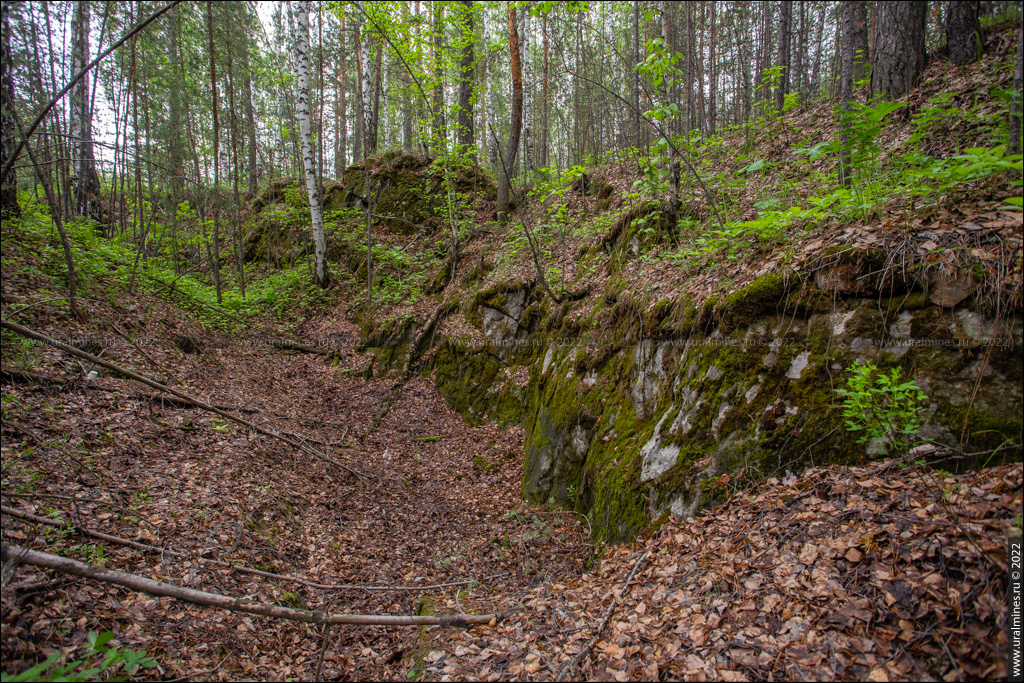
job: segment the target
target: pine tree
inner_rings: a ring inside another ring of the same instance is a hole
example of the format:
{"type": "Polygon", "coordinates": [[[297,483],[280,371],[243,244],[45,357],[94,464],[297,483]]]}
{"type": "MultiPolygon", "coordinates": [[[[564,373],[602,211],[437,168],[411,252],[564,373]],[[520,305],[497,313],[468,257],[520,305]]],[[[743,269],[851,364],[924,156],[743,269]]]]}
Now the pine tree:
{"type": "Polygon", "coordinates": [[[927,63],[927,55],[925,47],[927,8],[927,3],[914,0],[889,1],[876,4],[876,40],[871,72],[871,90],[873,94],[892,100],[905,96],[913,86],[916,78],[924,69],[927,63]]]}

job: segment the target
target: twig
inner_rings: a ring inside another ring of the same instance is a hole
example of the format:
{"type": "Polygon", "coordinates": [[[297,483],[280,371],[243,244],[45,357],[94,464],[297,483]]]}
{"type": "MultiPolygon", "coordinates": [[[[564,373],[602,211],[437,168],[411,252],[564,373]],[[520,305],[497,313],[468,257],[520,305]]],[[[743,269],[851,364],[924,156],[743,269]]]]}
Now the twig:
{"type": "Polygon", "coordinates": [[[15,557],[21,563],[47,568],[81,577],[122,586],[133,590],[160,596],[170,597],[189,603],[245,613],[307,623],[400,626],[438,625],[443,626],[465,626],[490,623],[498,618],[497,614],[454,616],[414,616],[339,614],[327,612],[295,609],[191,589],[116,570],[96,566],[52,554],[24,549],[3,542],[0,546],[0,559],[7,561],[15,557]]]}
{"type": "MultiPolygon", "coordinates": [[[[324,658],[331,628],[330,624],[325,624],[323,627],[323,632],[321,645],[314,679],[315,683],[320,683],[322,680],[322,674],[324,658]]],[[[333,610],[333,603],[328,604],[328,611],[333,610]]]]}
{"type": "MultiPolygon", "coordinates": [[[[119,393],[119,389],[94,382],[82,385],[73,384],[70,380],[63,380],[59,378],[35,373],[30,373],[16,369],[0,369],[0,377],[15,382],[44,384],[60,388],[71,387],[114,393],[119,393]]],[[[141,392],[140,397],[145,399],[188,409],[199,407],[194,400],[183,400],[164,395],[141,392]]],[[[215,408],[227,411],[236,411],[251,414],[260,413],[259,409],[248,407],[219,404],[210,404],[215,408]]],[[[123,370],[114,371],[123,374],[123,370]]]]}
{"type": "MultiPolygon", "coordinates": [[[[76,524],[71,529],[82,535],[120,545],[124,545],[142,550],[227,568],[242,573],[290,582],[321,590],[359,590],[374,592],[426,591],[473,584],[474,580],[419,586],[398,586],[351,584],[323,584],[293,576],[273,573],[236,564],[130,540],[93,530],[76,524]]],[[[26,511],[0,506],[0,513],[28,522],[58,528],[65,526],[59,521],[34,515],[26,511]]],[[[487,576],[484,580],[495,578],[500,575],[487,576]]]]}
{"type": "Polygon", "coordinates": [[[555,681],[564,681],[567,677],[572,675],[578,664],[589,656],[618,605],[638,571],[652,551],[658,536],[654,536],[642,556],[637,560],[617,596],[614,596],[611,604],[606,611],[593,637],[580,653],[576,655],[557,677],[555,681]]]}
{"type": "Polygon", "coordinates": [[[182,683],[183,681],[192,680],[202,677],[204,678],[210,674],[215,673],[227,659],[231,655],[228,655],[221,659],[221,661],[212,669],[194,672],[178,678],[166,682],[169,683],[182,683]]]}
{"type": "Polygon", "coordinates": [[[37,445],[41,446],[45,444],[45,440],[30,429],[16,422],[8,420],[2,420],[2,427],[7,427],[12,431],[20,432],[31,438],[37,445]]]}
{"type": "Polygon", "coordinates": [[[116,325],[112,325],[112,330],[120,337],[126,341],[148,361],[152,366],[161,371],[166,373],[179,385],[183,384],[173,373],[173,372],[155,360],[140,347],[136,342],[131,339],[116,325]]]}
{"type": "Polygon", "coordinates": [[[320,460],[348,472],[365,481],[369,481],[370,477],[360,471],[338,462],[314,449],[280,433],[276,430],[269,430],[186,394],[85,352],[52,339],[27,327],[1,319],[0,326],[32,339],[37,340],[74,356],[78,357],[142,383],[159,391],[166,392],[205,410],[212,412],[226,419],[246,427],[260,434],[283,441],[291,446],[320,460]]]}
{"type": "Polygon", "coordinates": [[[76,503],[90,503],[103,505],[117,508],[124,510],[122,505],[114,501],[107,501],[96,498],[78,498],[73,496],[69,496],[53,494],[29,493],[10,493],[6,491],[2,493],[2,497],[25,498],[33,499],[37,498],[46,499],[52,499],[73,501],[76,503]]]}

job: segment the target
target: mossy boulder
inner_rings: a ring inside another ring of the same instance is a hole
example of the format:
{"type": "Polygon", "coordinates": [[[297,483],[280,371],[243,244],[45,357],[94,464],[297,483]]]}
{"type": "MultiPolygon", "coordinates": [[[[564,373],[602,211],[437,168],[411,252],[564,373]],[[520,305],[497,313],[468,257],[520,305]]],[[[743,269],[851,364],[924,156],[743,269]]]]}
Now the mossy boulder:
{"type": "Polygon", "coordinates": [[[312,246],[309,230],[311,218],[305,189],[297,178],[274,179],[253,202],[253,211],[250,218],[243,226],[244,241],[243,246],[244,262],[271,263],[278,267],[288,268],[304,259],[312,246]]]}
{"type": "Polygon", "coordinates": [[[450,161],[446,172],[446,166],[433,157],[396,150],[392,150],[347,167],[343,175],[342,205],[364,207],[370,195],[375,212],[391,230],[405,234],[410,234],[424,227],[430,227],[445,216],[449,193],[448,180],[456,201],[465,201],[465,197],[483,196],[488,199],[496,198],[496,184],[475,164],[468,161],[460,162],[450,161]]]}
{"type": "MultiPolygon", "coordinates": [[[[920,406],[921,438],[985,455],[973,465],[1021,459],[1024,376],[1019,350],[1024,336],[1023,323],[996,319],[980,310],[933,303],[930,292],[911,289],[885,297],[892,282],[873,280],[870,297],[836,289],[830,279],[821,290],[811,274],[775,274],[760,277],[741,289],[697,302],[683,297],[664,300],[628,289],[624,280],[611,280],[600,296],[590,298],[591,311],[579,311],[585,302],[550,303],[535,282],[509,279],[464,298],[461,313],[482,333],[473,341],[440,339],[430,370],[449,405],[473,424],[488,420],[525,427],[522,493],[530,502],[561,504],[589,515],[596,541],[627,539],[667,512],[682,517],[720,502],[759,480],[823,463],[860,464],[881,454],[848,431],[837,387],[845,386],[850,366],[867,359],[886,371],[897,367],[922,388],[928,399],[920,406]]],[[[621,218],[618,233],[605,242],[617,250],[642,210],[621,218]]],[[[369,342],[398,347],[409,332],[369,335],[369,342]]],[[[973,464],[960,459],[941,466],[952,468],[973,464]]]]}
{"type": "MultiPolygon", "coordinates": [[[[786,305],[790,281],[770,275],[731,295],[704,304],[712,311],[704,327],[692,301],[645,304],[611,286],[616,304],[596,329],[576,328],[575,342],[566,333],[566,311],[554,308],[532,334],[559,334],[542,352],[516,360],[531,371],[522,406],[525,431],[524,497],[535,503],[558,503],[589,514],[596,539],[612,541],[629,537],[667,511],[681,517],[722,501],[738,489],[770,476],[824,463],[859,464],[878,455],[848,432],[836,387],[845,385],[846,370],[857,360],[871,360],[883,368],[900,367],[924,389],[929,399],[921,406],[922,436],[975,451],[1001,447],[995,461],[1020,458],[1024,373],[1013,351],[1021,342],[1021,324],[1002,328],[1006,343],[989,351],[986,360],[968,350],[999,336],[1000,330],[984,314],[968,310],[954,311],[906,296],[880,301],[874,298],[840,300],[830,312],[796,311],[786,305]]],[[[454,408],[477,416],[494,409],[495,383],[505,364],[483,347],[446,358],[441,388],[454,408]],[[458,370],[469,367],[471,379],[458,370]]],[[[501,306],[509,294],[500,287],[478,294],[477,303],[501,306]]]]}

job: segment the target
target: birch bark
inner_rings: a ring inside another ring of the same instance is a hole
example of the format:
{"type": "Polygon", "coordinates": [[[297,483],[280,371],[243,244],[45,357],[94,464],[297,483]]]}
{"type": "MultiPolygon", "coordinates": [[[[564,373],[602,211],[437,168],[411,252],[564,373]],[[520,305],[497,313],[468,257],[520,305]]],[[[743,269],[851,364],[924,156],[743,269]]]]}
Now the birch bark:
{"type": "Polygon", "coordinates": [[[293,57],[297,79],[296,114],[299,124],[302,159],[311,213],[315,263],[315,282],[323,288],[330,284],[326,261],[326,244],[324,231],[321,199],[316,178],[312,147],[308,94],[309,45],[308,26],[308,0],[297,0],[292,2],[296,34],[293,43],[293,57]]]}

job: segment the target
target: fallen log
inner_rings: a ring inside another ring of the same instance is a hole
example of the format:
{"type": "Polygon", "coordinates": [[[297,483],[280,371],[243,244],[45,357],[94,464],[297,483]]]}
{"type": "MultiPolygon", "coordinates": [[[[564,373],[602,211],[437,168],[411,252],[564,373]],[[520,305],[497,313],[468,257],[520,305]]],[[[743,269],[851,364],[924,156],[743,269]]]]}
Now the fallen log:
{"type": "MultiPolygon", "coordinates": [[[[371,592],[419,592],[437,590],[449,587],[471,585],[473,580],[414,586],[398,585],[348,584],[324,584],[293,576],[269,572],[225,561],[203,557],[184,552],[130,540],[104,533],[79,525],[66,526],[65,522],[38,516],[23,510],[0,505],[0,514],[34,524],[67,529],[88,537],[159,554],[221,567],[247,574],[294,583],[317,589],[341,591],[356,590],[371,592]]],[[[483,580],[496,579],[499,575],[486,576],[483,580]]],[[[77,499],[79,503],[90,499],[77,499]]],[[[104,501],[92,501],[109,504],[104,501]]]]}
{"type": "Polygon", "coordinates": [[[442,626],[464,626],[496,623],[498,615],[416,616],[343,614],[320,611],[301,610],[191,589],[117,570],[100,567],[52,554],[21,548],[4,543],[0,545],[0,558],[5,562],[12,561],[50,569],[80,577],[121,586],[136,591],[164,597],[169,597],[186,602],[238,612],[308,623],[401,626],[437,625],[442,626]]]}
{"type": "Polygon", "coordinates": [[[345,471],[365,481],[370,481],[368,475],[341,463],[277,431],[264,428],[175,389],[168,387],[153,380],[121,367],[81,350],[50,338],[27,327],[5,320],[0,320],[0,327],[11,330],[25,337],[39,341],[73,356],[78,357],[155,389],[169,394],[245,427],[255,432],[284,442],[298,450],[345,471]]]}

